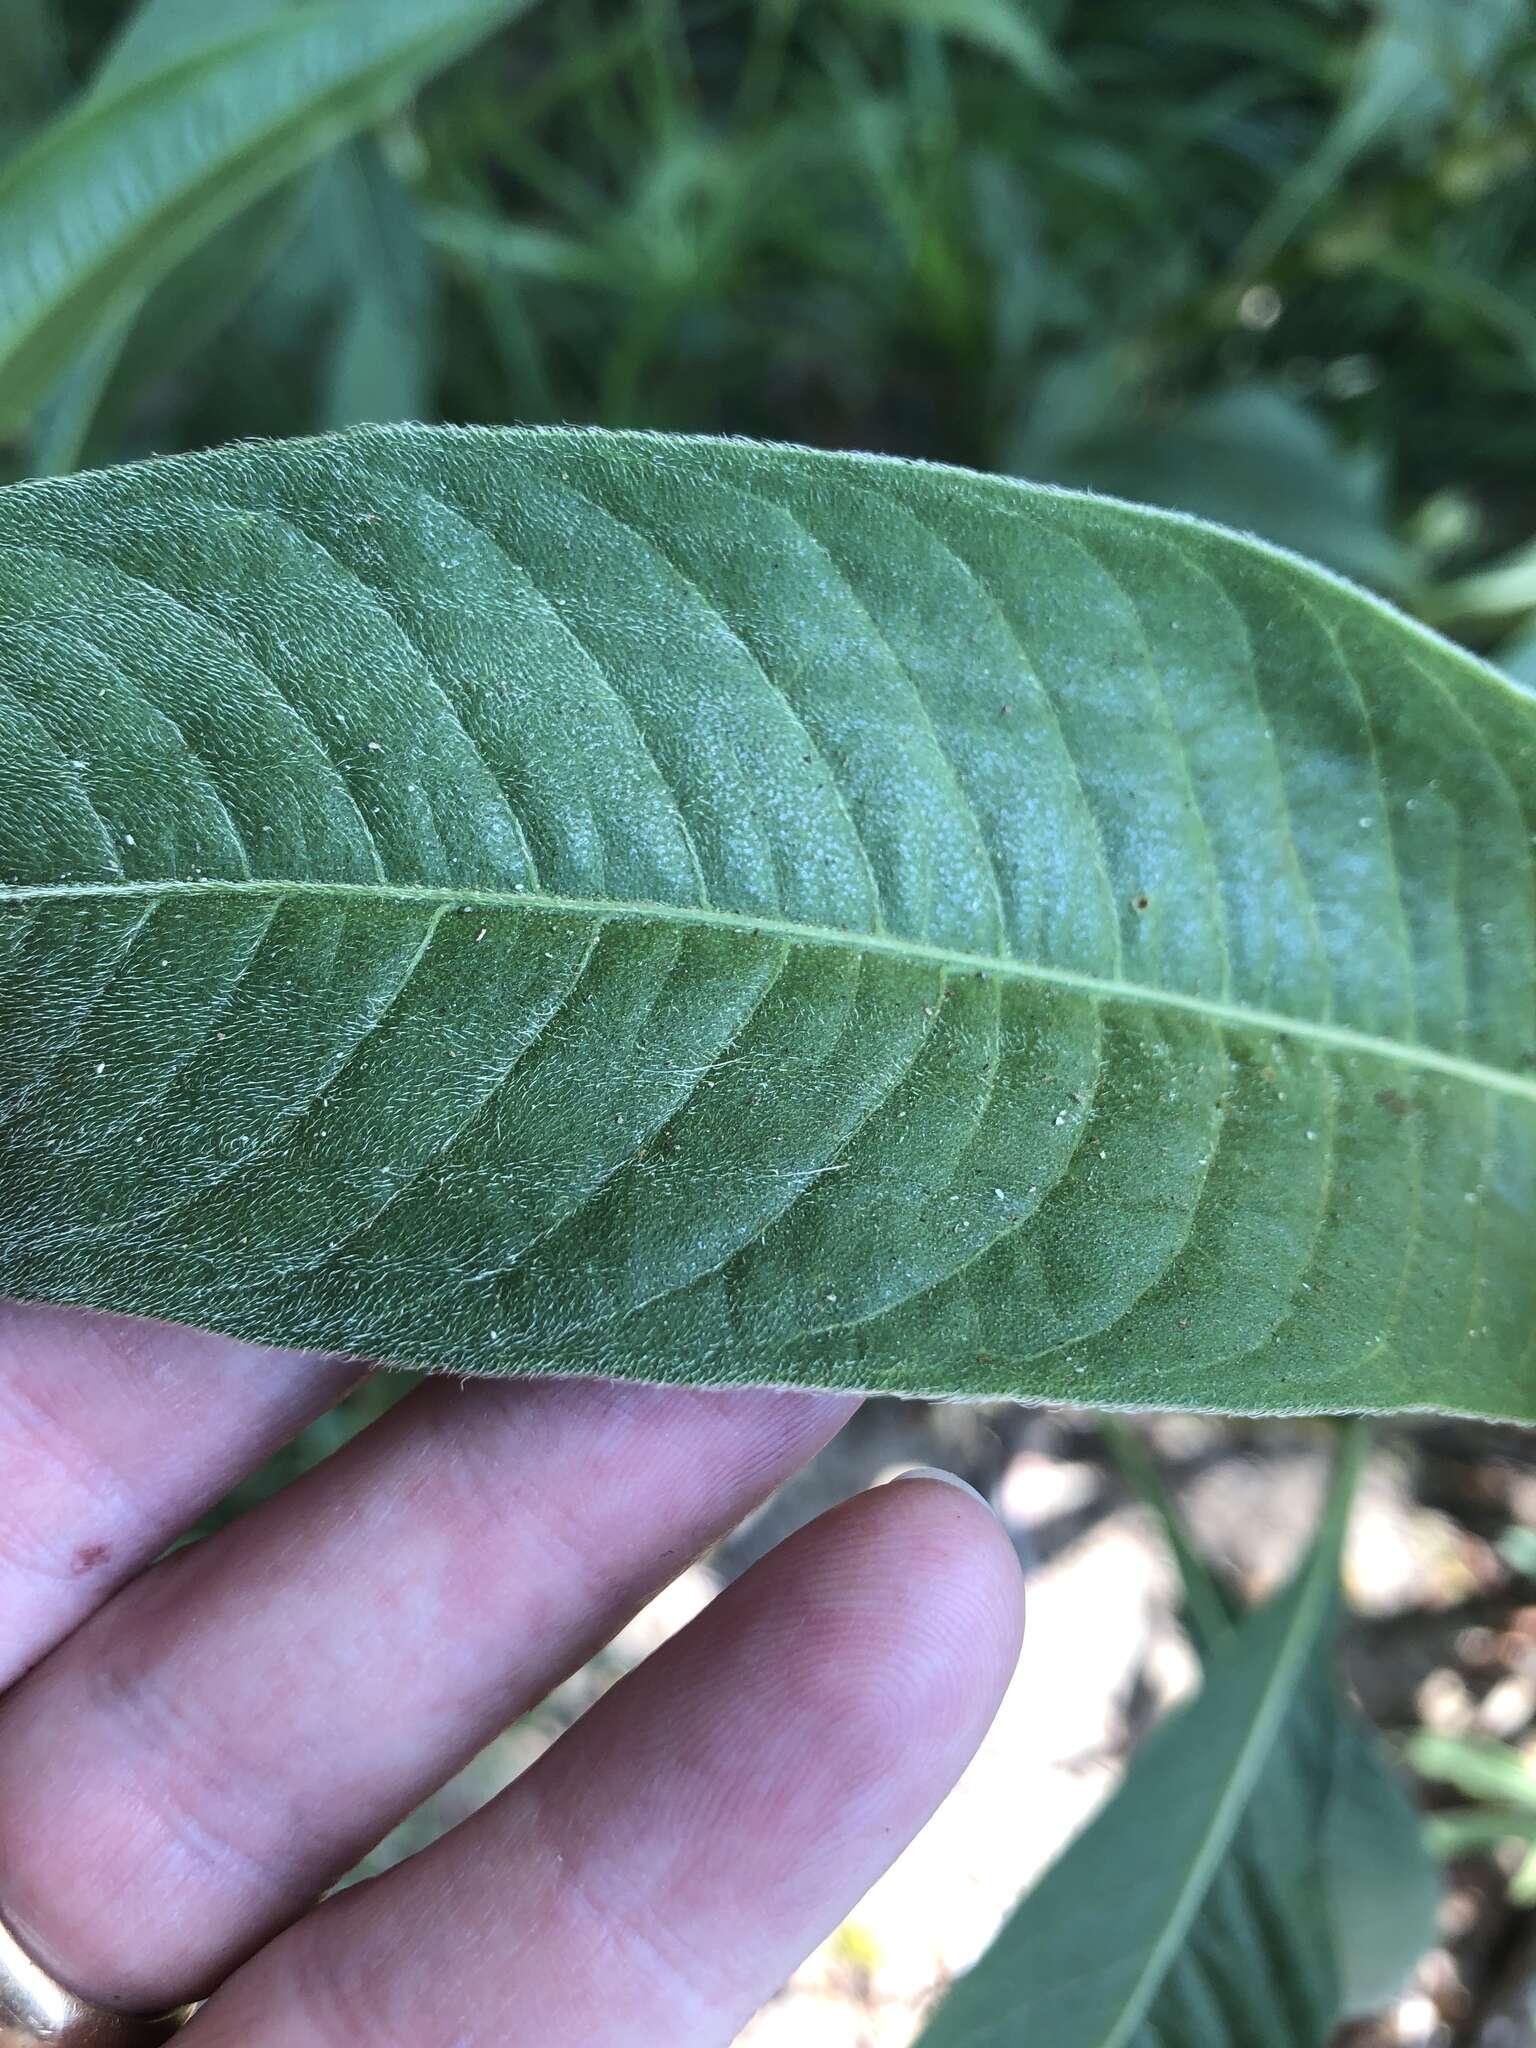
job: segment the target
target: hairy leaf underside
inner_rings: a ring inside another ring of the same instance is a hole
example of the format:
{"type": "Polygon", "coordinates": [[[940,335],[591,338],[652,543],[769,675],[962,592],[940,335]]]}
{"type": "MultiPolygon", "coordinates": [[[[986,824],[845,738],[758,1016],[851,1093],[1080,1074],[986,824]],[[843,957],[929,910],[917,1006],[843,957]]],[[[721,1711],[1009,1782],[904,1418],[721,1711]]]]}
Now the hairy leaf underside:
{"type": "Polygon", "coordinates": [[[1177,518],[912,464],[634,435],[398,429],[188,458],[0,492],[0,1292],[153,1314],[265,1338],[465,1371],[563,1370],[1241,1410],[1437,1408],[1536,1418],[1536,699],[1368,599],[1261,546],[1177,518]]]}

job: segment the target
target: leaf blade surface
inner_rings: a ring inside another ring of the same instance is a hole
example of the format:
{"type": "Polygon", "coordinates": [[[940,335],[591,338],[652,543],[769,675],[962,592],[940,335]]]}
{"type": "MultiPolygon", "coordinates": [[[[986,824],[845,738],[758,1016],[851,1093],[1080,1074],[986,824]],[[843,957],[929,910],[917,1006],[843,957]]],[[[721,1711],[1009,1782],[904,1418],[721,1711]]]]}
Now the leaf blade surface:
{"type": "Polygon", "coordinates": [[[1251,1410],[1423,1407],[1531,1415],[1533,1366],[1536,709],[1497,676],[1320,573],[1194,522],[912,464],[599,433],[389,431],[173,460],[0,497],[0,688],[11,763],[0,845],[8,1051],[0,1060],[0,1286],[459,1369],[568,1369],[1251,1410]]]}

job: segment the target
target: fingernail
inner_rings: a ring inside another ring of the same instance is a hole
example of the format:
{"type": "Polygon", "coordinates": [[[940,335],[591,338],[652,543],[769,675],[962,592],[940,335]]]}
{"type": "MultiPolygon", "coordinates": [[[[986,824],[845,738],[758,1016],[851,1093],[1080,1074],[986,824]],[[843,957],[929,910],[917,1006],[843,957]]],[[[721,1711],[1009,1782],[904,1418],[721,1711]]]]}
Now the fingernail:
{"type": "Polygon", "coordinates": [[[937,1481],[972,1497],[991,1513],[996,1512],[991,1503],[978,1489],[956,1474],[942,1468],[927,1466],[914,1466],[892,1476],[891,1484],[915,1480],[937,1481]]]}

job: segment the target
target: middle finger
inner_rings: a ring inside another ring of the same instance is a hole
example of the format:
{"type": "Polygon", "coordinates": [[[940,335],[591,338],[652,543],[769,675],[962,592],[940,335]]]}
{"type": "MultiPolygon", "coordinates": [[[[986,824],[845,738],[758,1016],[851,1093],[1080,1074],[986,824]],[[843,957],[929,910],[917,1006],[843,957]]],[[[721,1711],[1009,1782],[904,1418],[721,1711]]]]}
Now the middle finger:
{"type": "Polygon", "coordinates": [[[715,1394],[595,1384],[518,1386],[436,1384],[417,1393],[326,1465],[221,1534],[169,1560],[117,1597],[0,1704],[0,1856],[6,1917],[32,1953],[72,1988],[97,2001],[156,2011],[205,1990],[344,1871],[402,1816],[610,1635],[654,1591],[824,1442],[850,1411],[840,1399],[784,1394],[715,1394]]]}

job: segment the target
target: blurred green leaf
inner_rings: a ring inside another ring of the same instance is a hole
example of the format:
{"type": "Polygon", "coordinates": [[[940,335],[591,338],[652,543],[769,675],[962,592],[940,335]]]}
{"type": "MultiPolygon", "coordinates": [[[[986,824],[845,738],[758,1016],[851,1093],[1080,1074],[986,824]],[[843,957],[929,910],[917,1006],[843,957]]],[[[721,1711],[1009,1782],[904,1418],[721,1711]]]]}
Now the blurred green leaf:
{"type": "Polygon", "coordinates": [[[365,139],[338,154],[320,202],[321,217],[334,241],[340,302],[317,424],[323,429],[432,417],[436,335],[435,273],[422,233],[415,199],[392,169],[376,140],[365,139]]]}
{"type": "Polygon", "coordinates": [[[1411,1737],[1404,1752],[1411,1767],[1427,1778],[1450,1786],[1472,1800],[1501,1802],[1536,1812],[1536,1766],[1514,1747],[1488,1738],[1444,1735],[1425,1730],[1411,1737]]]}
{"type": "Polygon", "coordinates": [[[1198,1551],[1156,1460],[1133,1422],[1113,1415],[1103,1415],[1098,1425],[1114,1460],[1133,1495],[1152,1511],[1169,1547],[1182,1588],[1180,1621],[1202,1663],[1228,1640],[1237,1621],[1233,1603],[1198,1551]]]}
{"type": "Polygon", "coordinates": [[[1488,1807],[1444,1811],[1430,1815],[1424,1825],[1425,1840],[1432,1854],[1444,1860],[1473,1855],[1495,1855],[1513,1845],[1536,1844],[1536,1812],[1488,1807]]]}
{"type": "Polygon", "coordinates": [[[1416,150],[1428,150],[1437,129],[1465,97],[1482,91],[1515,42],[1531,31],[1528,0],[1374,0],[1374,18],[1359,45],[1348,90],[1321,146],[1285,183],[1245,240],[1241,261],[1247,272],[1262,271],[1360,156],[1389,136],[1406,138],[1416,150]]]}
{"type": "Polygon", "coordinates": [[[982,1960],[954,1986],[921,2037],[921,2048],[1008,2048],[1037,2040],[1064,2048],[1320,2048],[1357,1999],[1400,1984],[1434,1935],[1433,1889],[1401,1799],[1341,1712],[1332,1659],[1339,1557],[1359,1449],[1347,1451],[1318,1542],[1293,1587],[1240,1625],[1209,1659],[1199,1697],[1145,1740],[1121,1789],[1027,1897],[982,1960]],[[1345,1943],[1364,1941],[1367,1953],[1349,1963],[1345,1943]]]}
{"type": "Polygon", "coordinates": [[[137,300],[216,229],[349,133],[380,116],[529,0],[325,0],[212,43],[197,54],[139,74],[129,49],[129,82],[89,94],[7,167],[0,189],[0,422],[20,420],[57,374],[57,363],[130,314],[137,300]],[[136,168],[131,181],[121,175],[125,160],[136,168]]]}
{"type": "Polygon", "coordinates": [[[426,210],[421,223],[428,240],[440,251],[459,260],[472,273],[503,270],[512,275],[593,284],[605,276],[604,260],[575,237],[541,229],[527,228],[466,207],[439,205],[426,210]]]}
{"type": "Polygon", "coordinates": [[[1340,449],[1315,413],[1277,389],[1253,383],[1195,401],[1164,424],[1126,419],[1123,390],[1110,363],[1101,358],[1102,382],[1056,380],[1042,390],[1012,453],[1016,473],[1182,510],[1286,546],[1360,581],[1388,589],[1402,589],[1410,579],[1409,558],[1391,532],[1382,464],[1369,453],[1340,449]]]}
{"type": "MultiPolygon", "coordinates": [[[[1335,1755],[1319,1838],[1319,1880],[1331,1905],[1341,2010],[1350,2015],[1374,2013],[1395,1997],[1431,1938],[1438,1902],[1438,1875],[1423,1851],[1421,1816],[1373,1730],[1350,1704],[1335,1698],[1335,1755]]],[[[1183,1588],[1181,1620],[1204,1665],[1229,1641],[1235,1624],[1231,1601],[1197,1550],[1150,1449],[1132,1421],[1105,1415],[1098,1423],[1126,1480],[1162,1523],[1183,1588]]]]}
{"type": "Polygon", "coordinates": [[[148,80],[172,64],[187,63],[270,26],[278,18],[309,4],[311,0],[140,0],[118,37],[109,45],[91,83],[90,93],[105,98],[148,80]]]}
{"type": "MultiPolygon", "coordinates": [[[[1386,6],[1173,0],[1150,15],[1138,0],[1023,0],[1017,9],[1083,89],[1065,104],[1022,86],[1016,65],[964,37],[844,0],[831,7],[608,0],[541,12],[437,87],[416,119],[423,158],[407,180],[422,207],[480,216],[480,251],[432,238],[446,296],[431,398],[453,418],[593,419],[739,432],[1052,473],[1010,452],[1020,400],[1059,401],[1057,365],[1099,350],[1120,383],[1105,428],[1136,438],[1235,386],[1278,391],[1316,417],[1328,440],[1391,478],[1386,534],[1407,533],[1426,499],[1454,491],[1474,510],[1477,541],[1453,556],[1459,572],[1528,538],[1536,417],[1526,402],[1536,329],[1536,24],[1486,6],[1398,13],[1386,6]],[[1275,260],[1285,316],[1260,333],[1237,314],[1243,245],[1256,220],[1356,104],[1414,47],[1445,76],[1324,185],[1306,228],[1275,260]],[[1344,403],[1322,399],[1342,361],[1370,359],[1376,381],[1344,403]]],[[[280,296],[256,288],[185,323],[196,342],[137,382],[113,376],[82,451],[89,462],[317,425],[339,330],[323,292],[287,332],[271,318],[280,296]]],[[[89,76],[120,0],[72,0],[64,14],[69,71],[89,76]]],[[[206,36],[249,18],[180,0],[153,0],[150,18],[206,36]]],[[[1417,603],[1416,584],[1383,568],[1382,581],[1417,603]]],[[[1353,550],[1333,558],[1374,576],[1353,550]]]]}
{"type": "Polygon", "coordinates": [[[1526,614],[1536,612],[1536,540],[1511,555],[1468,576],[1438,586],[1433,593],[1433,615],[1441,621],[1465,625],[1470,622],[1523,619],[1526,614]]]}
{"type": "Polygon", "coordinates": [[[852,0],[853,5],[909,26],[925,28],[969,42],[981,50],[1007,60],[1030,85],[1049,93],[1061,93],[1070,83],[1070,74],[1021,0],[852,0]]]}
{"type": "MultiPolygon", "coordinates": [[[[144,385],[169,377],[214,334],[256,283],[292,231],[306,197],[297,178],[266,195],[212,235],[148,292],[137,295],[121,315],[103,324],[43,400],[32,423],[28,469],[38,475],[67,474],[88,461],[95,439],[121,424],[144,385]]],[[[213,9],[200,0],[146,0],[105,55],[89,90],[106,97],[169,65],[192,59],[228,37],[263,26],[290,8],[295,0],[235,0],[213,9]]]]}
{"type": "Polygon", "coordinates": [[[1334,1783],[1323,1815],[1319,1860],[1339,1970],[1340,2009],[1349,2018],[1379,2012],[1401,1994],[1417,1962],[1433,1946],[1441,1888],[1439,1874],[1425,1846],[1422,1816],[1376,1733],[1350,1704],[1336,1697],[1334,1783]]]}
{"type": "Polygon", "coordinates": [[[1423,1729],[1407,1744],[1407,1759],[1426,1779],[1448,1785],[1478,1804],[1469,1810],[1436,1815],[1429,1831],[1430,1846],[1442,1856],[1480,1852],[1492,1854],[1510,1845],[1526,1844],[1526,1851],[1508,1885],[1510,1902],[1523,1906],[1536,1905],[1536,1756],[1487,1738],[1440,1735],[1423,1729]]]}
{"type": "Polygon", "coordinates": [[[27,468],[30,475],[49,476],[68,474],[80,467],[107,392],[117,372],[121,354],[140,308],[136,307],[105,328],[76,359],[36,411],[28,438],[27,468]]]}
{"type": "Polygon", "coordinates": [[[314,195],[302,176],[269,193],[215,233],[84,351],[39,407],[31,428],[29,470],[36,475],[64,475],[92,462],[114,436],[121,436],[147,391],[167,387],[186,364],[199,357],[261,283],[282,250],[290,244],[314,195]]]}

